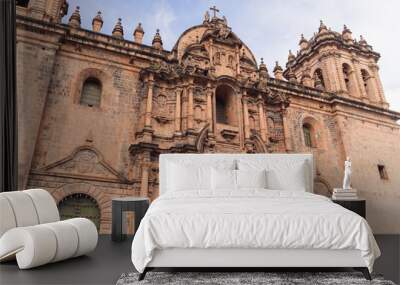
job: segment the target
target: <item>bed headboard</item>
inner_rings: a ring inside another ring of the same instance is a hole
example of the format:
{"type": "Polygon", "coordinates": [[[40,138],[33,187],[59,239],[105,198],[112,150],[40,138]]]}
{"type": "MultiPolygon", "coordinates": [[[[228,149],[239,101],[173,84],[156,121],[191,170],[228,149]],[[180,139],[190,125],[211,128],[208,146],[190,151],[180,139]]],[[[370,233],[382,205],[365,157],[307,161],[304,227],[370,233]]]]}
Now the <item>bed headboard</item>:
{"type": "Polygon", "coordinates": [[[278,164],[284,162],[305,162],[307,166],[307,171],[306,178],[308,182],[307,192],[313,192],[314,171],[312,154],[225,154],[219,153],[221,154],[161,154],[159,158],[159,193],[161,195],[167,191],[167,187],[166,187],[168,179],[167,171],[170,163],[188,165],[188,167],[198,165],[214,165],[223,163],[236,165],[237,160],[238,161],[266,160],[266,162],[274,164],[274,163],[278,164]]]}

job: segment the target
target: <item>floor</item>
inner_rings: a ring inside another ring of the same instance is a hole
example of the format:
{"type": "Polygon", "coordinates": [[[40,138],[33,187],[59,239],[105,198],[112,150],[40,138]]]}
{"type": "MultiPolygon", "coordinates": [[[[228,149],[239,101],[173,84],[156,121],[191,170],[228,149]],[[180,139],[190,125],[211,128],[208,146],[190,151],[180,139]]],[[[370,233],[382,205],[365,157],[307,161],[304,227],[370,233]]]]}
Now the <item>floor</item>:
{"type": "Polygon", "coordinates": [[[133,272],[134,268],[130,260],[130,249],[132,238],[123,242],[112,242],[109,235],[101,235],[96,250],[87,256],[83,256],[27,270],[19,270],[15,262],[0,264],[0,285],[23,284],[81,284],[115,284],[121,274],[125,272],[133,272]]]}
{"type": "MultiPolygon", "coordinates": [[[[121,274],[125,272],[135,271],[130,260],[130,251],[131,239],[118,243],[112,242],[109,235],[103,235],[99,237],[99,243],[97,249],[89,255],[44,266],[28,270],[19,270],[15,262],[9,262],[0,265],[0,285],[23,284],[109,284],[115,284],[121,274]]],[[[400,279],[400,235],[377,235],[376,239],[382,252],[382,256],[376,261],[374,271],[383,274],[385,278],[393,281],[399,285],[400,279]]]]}

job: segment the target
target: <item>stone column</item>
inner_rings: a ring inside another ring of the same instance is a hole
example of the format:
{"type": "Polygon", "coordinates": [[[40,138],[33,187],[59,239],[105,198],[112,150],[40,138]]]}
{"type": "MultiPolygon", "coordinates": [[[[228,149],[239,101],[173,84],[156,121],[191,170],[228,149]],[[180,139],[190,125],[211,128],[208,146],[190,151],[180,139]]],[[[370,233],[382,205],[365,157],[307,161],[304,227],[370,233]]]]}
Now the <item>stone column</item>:
{"type": "Polygon", "coordinates": [[[265,141],[268,145],[269,143],[269,131],[267,118],[268,118],[266,106],[267,105],[263,104],[263,120],[265,128],[265,141]]]}
{"type": "Polygon", "coordinates": [[[347,89],[344,76],[343,71],[343,67],[339,60],[335,60],[336,69],[337,75],[338,73],[338,78],[339,82],[338,82],[340,86],[341,90],[345,92],[347,90],[349,95],[350,95],[350,90],[348,90],[347,89]]]}
{"type": "Polygon", "coordinates": [[[209,50],[210,48],[209,52],[210,58],[209,57],[210,62],[210,66],[214,65],[213,54],[214,56],[213,49],[213,41],[211,37],[209,39],[208,45],[209,43],[209,50]]]}
{"type": "Polygon", "coordinates": [[[181,90],[180,88],[176,90],[176,100],[175,119],[175,134],[180,135],[181,133],[181,100],[182,88],[181,90]]]}
{"type": "Polygon", "coordinates": [[[235,49],[236,59],[236,75],[240,75],[240,50],[238,46],[236,45],[235,49]]]}
{"type": "Polygon", "coordinates": [[[334,81],[334,79],[328,76],[328,70],[330,69],[327,55],[324,55],[320,58],[321,64],[320,68],[322,72],[323,81],[325,88],[326,91],[333,91],[334,85],[333,79],[334,81]]]}
{"type": "Polygon", "coordinates": [[[353,97],[362,98],[362,92],[358,83],[357,76],[356,72],[355,72],[354,68],[350,70],[349,73],[350,86],[352,90],[348,90],[349,92],[353,97]]]}
{"type": "Polygon", "coordinates": [[[336,87],[338,92],[345,92],[346,90],[346,84],[345,84],[342,65],[340,59],[341,55],[338,53],[334,53],[332,60],[332,62],[335,72],[336,83],[336,87]]]}
{"type": "Polygon", "coordinates": [[[187,88],[188,96],[188,130],[193,130],[193,79],[191,79],[187,88]]]}
{"type": "Polygon", "coordinates": [[[258,105],[260,129],[261,137],[264,142],[268,141],[267,140],[267,136],[266,123],[263,102],[263,101],[260,95],[258,99],[258,105]]]}
{"type": "Polygon", "coordinates": [[[209,124],[210,133],[211,132],[213,132],[213,111],[213,104],[212,106],[213,98],[213,91],[210,84],[208,84],[207,87],[207,121],[209,124]]]}
{"type": "Polygon", "coordinates": [[[248,108],[248,100],[246,96],[246,91],[243,91],[243,95],[242,99],[243,107],[244,125],[244,130],[245,140],[248,140],[250,137],[249,117],[248,108]]]}
{"type": "Polygon", "coordinates": [[[284,107],[282,107],[282,116],[283,124],[284,138],[286,151],[288,152],[292,151],[292,144],[291,144],[289,128],[288,121],[288,112],[286,108],[284,107]]]}
{"type": "Polygon", "coordinates": [[[373,91],[374,98],[369,98],[372,102],[379,103],[381,102],[381,98],[378,89],[378,87],[376,83],[376,79],[374,75],[369,75],[369,77],[368,81],[370,85],[370,87],[373,91]]]}
{"type": "Polygon", "coordinates": [[[30,5],[30,9],[31,15],[33,18],[40,19],[42,20],[44,15],[45,15],[46,9],[46,1],[44,0],[37,0],[35,1],[31,1],[30,5]]]}
{"type": "Polygon", "coordinates": [[[147,161],[142,163],[142,170],[141,183],[140,196],[143,197],[148,197],[148,191],[149,187],[148,186],[149,182],[149,178],[150,162],[147,161]]]}
{"type": "Polygon", "coordinates": [[[324,78],[325,87],[326,91],[337,92],[341,90],[339,79],[335,62],[335,59],[332,54],[323,55],[325,56],[321,58],[324,68],[322,68],[322,74],[324,78]]]}
{"type": "Polygon", "coordinates": [[[373,74],[375,86],[376,86],[376,91],[378,94],[379,99],[382,104],[384,105],[388,105],[385,98],[383,88],[379,75],[378,70],[379,72],[379,68],[376,64],[371,66],[370,67],[370,68],[373,74]]]}
{"type": "Polygon", "coordinates": [[[352,59],[353,64],[354,68],[355,76],[357,83],[358,89],[360,92],[360,96],[362,99],[366,99],[368,97],[365,89],[364,84],[361,73],[361,69],[359,63],[360,62],[356,59],[352,59]]]}
{"type": "Polygon", "coordinates": [[[152,127],[152,107],[153,91],[154,83],[153,76],[151,73],[150,75],[147,82],[148,87],[147,100],[146,104],[145,123],[145,128],[147,128],[151,129],[152,127]]]}

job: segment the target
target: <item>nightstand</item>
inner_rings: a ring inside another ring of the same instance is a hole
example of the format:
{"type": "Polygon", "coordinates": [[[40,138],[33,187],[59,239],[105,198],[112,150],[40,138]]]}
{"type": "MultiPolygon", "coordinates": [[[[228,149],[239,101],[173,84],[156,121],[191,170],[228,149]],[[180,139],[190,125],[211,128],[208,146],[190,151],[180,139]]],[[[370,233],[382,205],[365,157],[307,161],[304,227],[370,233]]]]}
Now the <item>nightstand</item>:
{"type": "Polygon", "coordinates": [[[364,218],[366,218],[366,201],[365,199],[345,200],[336,200],[332,199],[333,202],[340,205],[345,208],[356,213],[364,218]]]}
{"type": "Polygon", "coordinates": [[[142,197],[123,197],[112,199],[112,233],[111,237],[113,241],[122,241],[126,239],[128,235],[134,235],[139,226],[139,225],[147,210],[150,202],[148,198],[142,197]]]}

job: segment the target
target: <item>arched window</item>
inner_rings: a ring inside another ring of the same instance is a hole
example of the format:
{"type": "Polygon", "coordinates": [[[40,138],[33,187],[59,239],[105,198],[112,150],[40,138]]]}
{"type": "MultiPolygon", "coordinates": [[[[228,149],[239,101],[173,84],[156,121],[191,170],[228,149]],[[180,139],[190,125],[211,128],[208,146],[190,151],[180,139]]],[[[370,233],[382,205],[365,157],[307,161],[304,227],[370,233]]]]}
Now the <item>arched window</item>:
{"type": "Polygon", "coordinates": [[[305,146],[310,147],[315,147],[315,143],[313,139],[313,129],[311,125],[307,123],[306,123],[304,124],[303,125],[303,133],[305,146]]]}
{"type": "Polygon", "coordinates": [[[364,87],[367,87],[367,83],[369,79],[369,73],[364,69],[362,69],[361,72],[362,78],[364,83],[364,87]]]}
{"type": "Polygon", "coordinates": [[[230,86],[226,85],[221,85],[217,87],[216,92],[215,102],[216,120],[217,123],[230,125],[237,126],[237,114],[234,94],[234,90],[230,86]]]}
{"type": "Polygon", "coordinates": [[[87,79],[86,79],[83,85],[80,100],[80,104],[90,106],[88,107],[96,106],[100,106],[101,97],[102,89],[101,83],[98,79],[91,77],[87,79]]]}
{"type": "Polygon", "coordinates": [[[29,3],[29,0],[16,0],[16,5],[19,6],[27,8],[29,3]]]}
{"type": "Polygon", "coordinates": [[[362,68],[361,72],[364,88],[367,94],[368,98],[373,99],[375,98],[373,85],[372,84],[372,79],[370,75],[367,70],[363,69],[362,68]]]}
{"type": "Polygon", "coordinates": [[[228,122],[226,112],[226,104],[225,99],[221,96],[217,96],[216,99],[216,122],[218,123],[227,124],[228,122]]]}
{"type": "Polygon", "coordinates": [[[348,64],[344,63],[342,66],[342,69],[345,83],[347,91],[350,93],[351,92],[350,77],[350,66],[348,64]]]}
{"type": "Polygon", "coordinates": [[[83,193],[78,193],[67,196],[60,201],[58,205],[61,220],[63,220],[78,217],[82,217],[90,219],[96,226],[98,230],[100,227],[100,210],[97,203],[95,199],[88,195],[83,193]]]}
{"type": "Polygon", "coordinates": [[[313,78],[314,78],[314,87],[320,89],[324,89],[326,88],[322,71],[319,67],[318,69],[315,70],[313,78]]]}

